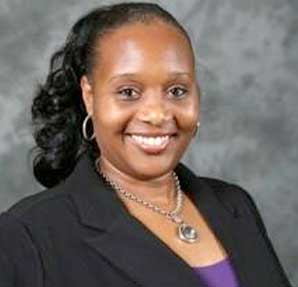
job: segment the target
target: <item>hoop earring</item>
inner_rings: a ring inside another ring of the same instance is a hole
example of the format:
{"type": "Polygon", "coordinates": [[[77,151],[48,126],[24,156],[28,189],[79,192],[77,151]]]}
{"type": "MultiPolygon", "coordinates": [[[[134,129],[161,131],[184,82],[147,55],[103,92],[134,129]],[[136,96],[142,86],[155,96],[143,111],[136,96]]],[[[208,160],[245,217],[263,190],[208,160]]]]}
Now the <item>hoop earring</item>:
{"type": "Polygon", "coordinates": [[[194,132],[193,137],[197,135],[198,135],[199,132],[200,122],[197,122],[196,127],[194,132]]]}
{"type": "Polygon", "coordinates": [[[87,127],[89,119],[91,119],[91,115],[89,113],[85,118],[82,125],[82,132],[84,139],[88,141],[92,141],[95,137],[95,133],[93,132],[94,133],[90,136],[88,136],[87,129],[87,127]]]}

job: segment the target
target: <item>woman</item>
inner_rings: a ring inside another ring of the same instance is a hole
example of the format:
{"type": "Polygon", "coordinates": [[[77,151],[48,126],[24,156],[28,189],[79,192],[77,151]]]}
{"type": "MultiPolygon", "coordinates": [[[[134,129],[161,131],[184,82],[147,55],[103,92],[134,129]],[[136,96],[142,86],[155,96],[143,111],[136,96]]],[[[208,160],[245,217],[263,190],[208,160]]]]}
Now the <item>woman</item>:
{"type": "Polygon", "coordinates": [[[197,132],[199,125],[199,87],[196,81],[194,58],[191,42],[185,30],[171,15],[156,4],[128,3],[102,7],[91,12],[79,20],[72,29],[63,48],[53,55],[47,80],[40,88],[31,108],[36,131],[35,138],[39,152],[34,162],[34,173],[38,181],[49,189],[21,200],[0,216],[0,286],[38,287],[43,286],[151,286],[281,287],[290,285],[273,248],[255,204],[247,192],[239,187],[219,180],[199,177],[179,162],[188,145],[197,132]]]}

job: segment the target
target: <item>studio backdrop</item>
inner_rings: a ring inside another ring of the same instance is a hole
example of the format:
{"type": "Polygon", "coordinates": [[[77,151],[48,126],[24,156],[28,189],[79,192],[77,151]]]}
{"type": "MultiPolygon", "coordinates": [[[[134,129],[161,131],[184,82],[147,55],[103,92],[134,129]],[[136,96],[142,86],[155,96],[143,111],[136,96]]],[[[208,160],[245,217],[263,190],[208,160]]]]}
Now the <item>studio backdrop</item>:
{"type": "MultiPolygon", "coordinates": [[[[294,0],[200,0],[165,0],[147,2],[157,2],[174,14],[184,25],[190,33],[197,58],[197,77],[202,90],[201,111],[201,124],[199,136],[195,139],[183,160],[188,165],[199,175],[220,178],[241,185],[253,196],[259,208],[276,251],[293,285],[298,287],[298,198],[297,194],[298,178],[298,20],[298,1],[294,0]]],[[[0,181],[0,211],[3,211],[24,196],[35,193],[43,189],[34,179],[32,173],[32,157],[30,151],[34,145],[31,135],[30,118],[30,108],[33,95],[38,83],[43,81],[47,72],[50,55],[62,44],[67,32],[78,17],[98,5],[113,3],[117,1],[43,0],[1,0],[0,5],[0,181]]]]}

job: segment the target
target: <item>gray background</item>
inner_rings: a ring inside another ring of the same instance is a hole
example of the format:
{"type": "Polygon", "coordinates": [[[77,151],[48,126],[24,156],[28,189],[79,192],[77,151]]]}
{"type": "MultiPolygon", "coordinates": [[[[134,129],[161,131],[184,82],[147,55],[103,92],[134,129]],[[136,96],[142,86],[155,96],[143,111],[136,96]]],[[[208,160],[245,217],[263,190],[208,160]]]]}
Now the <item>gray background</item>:
{"type": "MultiPolygon", "coordinates": [[[[297,163],[298,119],[297,111],[298,107],[298,0],[236,0],[180,1],[168,0],[159,2],[179,19],[190,32],[197,55],[198,77],[203,91],[200,133],[184,158],[185,162],[201,175],[221,178],[239,184],[248,190],[255,200],[260,210],[275,248],[293,284],[298,286],[298,230],[298,199],[297,195],[298,171],[297,163]]],[[[0,138],[0,179],[1,183],[0,202],[0,210],[4,210],[20,198],[39,191],[42,187],[35,182],[31,170],[32,165],[29,150],[33,145],[30,124],[30,105],[37,82],[43,80],[46,74],[50,55],[60,46],[72,24],[81,15],[99,4],[111,3],[117,1],[43,0],[0,0],[0,117],[1,121],[0,138]]]]}

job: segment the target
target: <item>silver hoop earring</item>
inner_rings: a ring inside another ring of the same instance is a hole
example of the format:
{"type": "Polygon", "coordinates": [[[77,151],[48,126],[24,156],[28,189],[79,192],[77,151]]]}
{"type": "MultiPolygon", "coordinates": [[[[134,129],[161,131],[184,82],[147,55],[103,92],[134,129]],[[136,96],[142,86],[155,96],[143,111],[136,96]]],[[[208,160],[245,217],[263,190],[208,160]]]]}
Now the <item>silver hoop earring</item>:
{"type": "Polygon", "coordinates": [[[92,141],[95,137],[95,133],[93,132],[94,133],[90,136],[88,136],[87,129],[87,127],[89,119],[91,119],[91,115],[89,113],[85,118],[82,125],[82,132],[84,139],[88,141],[92,141]]]}
{"type": "Polygon", "coordinates": [[[198,134],[199,132],[200,122],[197,122],[195,131],[193,136],[199,135],[198,134]]]}

